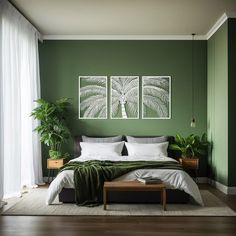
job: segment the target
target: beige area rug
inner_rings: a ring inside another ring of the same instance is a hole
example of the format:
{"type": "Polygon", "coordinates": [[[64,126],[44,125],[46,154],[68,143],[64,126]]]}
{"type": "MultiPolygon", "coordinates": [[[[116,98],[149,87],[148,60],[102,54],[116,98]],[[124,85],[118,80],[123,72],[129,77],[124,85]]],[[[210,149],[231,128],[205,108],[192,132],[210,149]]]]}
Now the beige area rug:
{"type": "Polygon", "coordinates": [[[45,204],[47,189],[45,188],[39,188],[37,189],[32,189],[21,198],[18,202],[2,213],[2,215],[112,215],[143,216],[236,216],[235,212],[227,206],[215,196],[207,190],[201,190],[202,197],[205,205],[204,207],[192,204],[167,204],[167,211],[163,211],[161,204],[111,204],[107,205],[107,210],[103,210],[103,205],[95,207],[80,207],[74,204],[63,204],[56,201],[55,204],[49,206],[45,204]]]}

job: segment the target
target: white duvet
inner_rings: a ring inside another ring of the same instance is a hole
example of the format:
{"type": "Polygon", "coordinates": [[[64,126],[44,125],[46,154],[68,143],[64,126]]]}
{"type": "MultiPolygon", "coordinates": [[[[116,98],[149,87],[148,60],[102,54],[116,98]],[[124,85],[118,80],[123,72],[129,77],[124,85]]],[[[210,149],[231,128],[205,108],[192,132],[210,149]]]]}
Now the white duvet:
{"type": "MultiPolygon", "coordinates": [[[[138,178],[143,177],[150,177],[157,178],[161,179],[168,189],[178,189],[184,191],[189,194],[196,203],[203,206],[203,203],[201,195],[197,185],[189,175],[184,171],[179,170],[163,169],[138,169],[121,176],[113,181],[132,181],[138,178]]],[[[63,188],[74,188],[74,182],[73,178],[74,172],[73,170],[65,170],[67,171],[60,172],[57,176],[52,182],[49,187],[46,200],[46,204],[53,204],[54,200],[63,188]]],[[[122,156],[118,157],[112,158],[112,161],[128,161],[147,160],[147,158],[143,157],[139,157],[122,156]]],[[[149,157],[148,160],[162,161],[175,161],[174,159],[167,157],[153,157],[153,159],[149,157]]],[[[91,160],[91,157],[87,156],[81,156],[70,161],[84,161],[91,160]]],[[[96,157],[96,159],[101,160],[106,160],[109,158],[103,157],[96,157]]]]}

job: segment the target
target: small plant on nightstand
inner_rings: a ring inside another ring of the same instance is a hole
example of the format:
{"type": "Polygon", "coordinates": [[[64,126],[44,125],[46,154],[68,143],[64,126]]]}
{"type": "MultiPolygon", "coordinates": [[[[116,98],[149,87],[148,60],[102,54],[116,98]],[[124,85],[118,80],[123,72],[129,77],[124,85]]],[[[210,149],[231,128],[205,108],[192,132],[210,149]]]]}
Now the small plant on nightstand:
{"type": "Polygon", "coordinates": [[[199,157],[207,155],[208,151],[208,148],[210,144],[207,140],[207,135],[204,133],[201,138],[199,136],[192,134],[188,136],[185,138],[183,137],[179,134],[176,135],[174,144],[171,144],[169,148],[172,150],[178,151],[179,152],[181,156],[179,159],[179,161],[182,165],[185,170],[189,172],[190,176],[193,170],[194,174],[195,180],[197,179],[197,173],[199,166],[199,157]]]}
{"type": "Polygon", "coordinates": [[[209,143],[207,140],[207,136],[206,133],[204,133],[201,138],[197,135],[192,134],[190,135],[185,138],[179,134],[176,135],[174,144],[171,144],[169,148],[172,150],[179,151],[183,159],[188,158],[195,158],[200,156],[201,155],[206,155],[208,151],[209,143]]]}
{"type": "Polygon", "coordinates": [[[39,133],[40,137],[40,141],[48,146],[49,146],[49,155],[51,159],[57,159],[69,157],[67,153],[63,154],[61,148],[62,144],[66,142],[70,138],[70,133],[65,121],[65,118],[68,112],[68,108],[70,104],[68,98],[62,98],[55,102],[51,102],[41,99],[34,101],[39,105],[32,111],[31,116],[36,120],[40,121],[40,125],[34,130],[39,133]]]}

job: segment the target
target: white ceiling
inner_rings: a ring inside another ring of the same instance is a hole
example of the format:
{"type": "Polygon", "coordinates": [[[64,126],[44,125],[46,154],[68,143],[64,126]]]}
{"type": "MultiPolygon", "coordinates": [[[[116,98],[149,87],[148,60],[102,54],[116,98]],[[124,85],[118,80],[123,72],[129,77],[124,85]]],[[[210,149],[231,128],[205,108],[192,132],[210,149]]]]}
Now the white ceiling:
{"type": "Polygon", "coordinates": [[[194,32],[198,35],[205,35],[222,15],[224,13],[236,13],[236,0],[10,0],[38,29],[43,35],[190,35],[194,32]]]}

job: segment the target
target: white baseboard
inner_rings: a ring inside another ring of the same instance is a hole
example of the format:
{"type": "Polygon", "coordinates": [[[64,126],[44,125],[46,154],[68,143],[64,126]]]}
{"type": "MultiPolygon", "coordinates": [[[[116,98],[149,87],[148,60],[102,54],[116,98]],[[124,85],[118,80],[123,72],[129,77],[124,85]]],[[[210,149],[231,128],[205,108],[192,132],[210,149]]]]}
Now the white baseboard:
{"type": "Polygon", "coordinates": [[[217,189],[226,194],[229,195],[231,194],[234,195],[236,194],[236,187],[230,187],[223,184],[217,181],[213,180],[209,178],[208,179],[208,183],[213,186],[217,189]]]}
{"type": "Polygon", "coordinates": [[[197,183],[207,183],[219,190],[225,194],[229,195],[232,194],[230,195],[235,195],[236,193],[236,187],[230,187],[223,184],[219,182],[214,180],[207,177],[198,177],[197,179],[197,183]]]}
{"type": "Polygon", "coordinates": [[[208,183],[217,189],[226,194],[228,194],[228,186],[225,185],[219,182],[209,178],[208,181],[208,183]]]}

